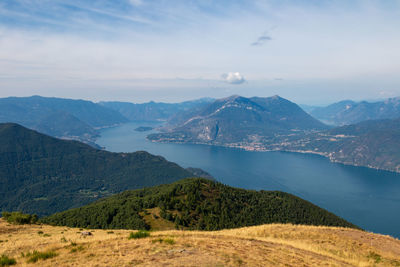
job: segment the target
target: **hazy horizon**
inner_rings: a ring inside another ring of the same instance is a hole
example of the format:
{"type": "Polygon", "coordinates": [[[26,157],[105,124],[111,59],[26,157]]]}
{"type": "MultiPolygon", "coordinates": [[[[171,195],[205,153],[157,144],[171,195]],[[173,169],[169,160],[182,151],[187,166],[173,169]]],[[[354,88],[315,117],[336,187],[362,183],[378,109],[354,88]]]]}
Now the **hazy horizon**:
{"type": "Polygon", "coordinates": [[[122,101],[140,103],[151,101],[162,102],[178,102],[205,97],[219,98],[236,94],[248,97],[279,95],[299,104],[325,105],[346,99],[357,101],[382,99],[400,96],[400,34],[400,1],[394,1],[256,1],[150,1],[142,0],[96,1],[76,0],[64,1],[14,0],[0,1],[0,97],[40,95],[96,101],[122,101]]]}
{"type": "MultiPolygon", "coordinates": [[[[218,100],[216,99],[226,98],[235,95],[226,95],[218,98],[205,96],[196,98],[188,98],[181,101],[156,101],[151,99],[144,101],[131,101],[124,99],[119,99],[107,98],[96,100],[89,98],[69,97],[65,97],[38,95],[29,95],[21,96],[9,95],[11,96],[0,97],[1,98],[10,98],[14,97],[21,98],[25,98],[37,96],[41,97],[50,98],[60,98],[76,100],[81,100],[90,101],[95,103],[106,102],[125,102],[137,104],[143,104],[151,102],[160,103],[176,104],[188,101],[194,101],[208,98],[218,100]]],[[[372,103],[373,102],[378,102],[383,101],[390,98],[368,99],[355,100],[353,99],[343,99],[333,102],[324,103],[318,104],[312,104],[306,103],[296,102],[289,98],[284,98],[301,106],[319,107],[323,107],[342,101],[349,101],[360,102],[364,101],[372,103]]],[[[276,95],[268,95],[263,96],[257,95],[252,95],[250,96],[243,96],[248,98],[255,97],[272,97],[276,95]]],[[[397,98],[396,96],[392,98],[397,98]]],[[[277,95],[281,97],[283,96],[277,95]]],[[[238,95],[241,96],[243,95],[238,95]]]]}

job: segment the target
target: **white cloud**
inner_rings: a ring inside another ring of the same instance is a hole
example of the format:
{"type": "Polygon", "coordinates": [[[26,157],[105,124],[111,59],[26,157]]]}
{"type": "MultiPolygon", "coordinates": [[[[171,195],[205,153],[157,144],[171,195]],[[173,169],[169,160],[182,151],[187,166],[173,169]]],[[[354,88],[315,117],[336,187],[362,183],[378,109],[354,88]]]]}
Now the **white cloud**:
{"type": "Polygon", "coordinates": [[[241,84],[245,82],[246,81],[244,77],[238,72],[230,72],[226,74],[222,74],[222,78],[228,83],[233,84],[241,84]]]}

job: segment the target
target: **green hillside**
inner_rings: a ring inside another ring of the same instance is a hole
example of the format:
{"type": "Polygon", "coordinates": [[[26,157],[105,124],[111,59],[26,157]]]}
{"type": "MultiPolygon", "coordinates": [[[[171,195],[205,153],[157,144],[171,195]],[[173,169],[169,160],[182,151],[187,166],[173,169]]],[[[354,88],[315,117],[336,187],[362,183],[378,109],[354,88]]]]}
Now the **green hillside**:
{"type": "Polygon", "coordinates": [[[0,211],[8,211],[19,210],[25,212],[45,215],[75,207],[82,206],[102,197],[128,190],[168,183],[187,177],[193,176],[191,172],[184,169],[174,163],[169,162],[160,156],[155,156],[146,152],[124,153],[113,153],[96,149],[79,142],[56,139],[28,129],[16,124],[0,124],[0,211]]]}
{"type": "Polygon", "coordinates": [[[340,226],[356,228],[354,225],[323,209],[318,207],[307,201],[287,193],[275,191],[256,191],[240,189],[227,186],[217,182],[199,178],[183,179],[175,183],[137,190],[124,192],[98,201],[89,205],[55,214],[41,220],[45,223],[75,227],[95,228],[152,229],[158,230],[174,228],[214,230],[272,223],[287,223],[313,225],[340,226]]]}

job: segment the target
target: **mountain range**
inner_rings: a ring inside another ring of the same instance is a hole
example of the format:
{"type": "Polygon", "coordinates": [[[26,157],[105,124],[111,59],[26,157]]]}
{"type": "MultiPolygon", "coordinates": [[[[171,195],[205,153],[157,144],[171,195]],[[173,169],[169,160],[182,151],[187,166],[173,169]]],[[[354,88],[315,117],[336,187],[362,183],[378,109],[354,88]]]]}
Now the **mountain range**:
{"type": "Polygon", "coordinates": [[[379,169],[400,172],[400,118],[390,120],[373,120],[365,121],[355,124],[338,127],[330,130],[310,134],[296,138],[283,140],[276,148],[278,150],[285,150],[302,152],[315,153],[328,157],[332,161],[357,166],[362,166],[379,169]]]}
{"type": "Polygon", "coordinates": [[[238,146],[249,143],[261,143],[266,139],[277,138],[275,136],[291,134],[299,132],[320,130],[327,129],[327,126],[312,117],[295,104],[278,96],[263,98],[257,97],[247,98],[239,96],[232,96],[227,98],[219,99],[208,105],[196,112],[190,112],[190,116],[186,116],[186,119],[170,130],[163,133],[149,135],[148,138],[153,141],[170,142],[181,142],[200,143],[218,145],[238,146]]]}
{"type": "Polygon", "coordinates": [[[114,153],[96,149],[88,145],[75,141],[57,139],[12,123],[0,124],[0,211],[9,211],[18,210],[30,213],[36,213],[41,216],[61,212],[44,219],[43,222],[84,227],[117,228],[149,228],[161,224],[193,229],[207,229],[212,230],[275,222],[286,223],[356,227],[350,223],[300,198],[281,192],[252,191],[228,187],[209,179],[200,178],[185,180],[168,185],[151,188],[152,186],[171,183],[186,177],[201,176],[212,178],[204,171],[193,168],[184,169],[176,164],[143,151],[131,153],[114,153]],[[146,187],[137,191],[124,191],[146,187]]]}
{"type": "MultiPolygon", "coordinates": [[[[200,111],[186,118],[184,122],[163,132],[149,135],[148,139],[159,142],[197,143],[241,148],[246,150],[269,151],[287,151],[319,154],[328,158],[332,161],[357,166],[362,166],[379,169],[400,172],[400,119],[396,114],[399,99],[395,98],[380,102],[373,103],[361,102],[357,104],[350,101],[345,101],[329,106],[329,111],[339,118],[342,110],[349,110],[350,114],[358,114],[357,120],[377,116],[391,116],[397,119],[369,120],[338,127],[330,127],[323,124],[304,112],[299,106],[278,96],[266,98],[246,98],[238,96],[231,97],[217,100],[200,111]]],[[[184,118],[184,112],[180,115],[184,118]]]]}
{"type": "Polygon", "coordinates": [[[314,117],[328,124],[341,126],[344,125],[354,124],[362,121],[382,119],[394,119],[400,117],[400,96],[395,98],[390,98],[383,101],[371,102],[364,101],[360,102],[356,102],[349,100],[338,102],[325,107],[317,107],[311,110],[310,109],[310,114],[314,117]]]}
{"type": "Polygon", "coordinates": [[[0,99],[0,122],[14,122],[46,134],[56,137],[81,141],[96,147],[95,141],[99,134],[98,129],[132,121],[165,121],[160,133],[148,135],[149,140],[161,142],[195,143],[234,147],[250,150],[278,150],[317,153],[330,158],[332,161],[393,171],[399,171],[399,155],[393,150],[398,144],[396,118],[400,118],[400,98],[392,98],[377,102],[357,102],[346,100],[324,107],[303,106],[308,110],[308,114],[296,104],[278,96],[262,98],[258,97],[245,98],[238,95],[216,100],[207,98],[179,103],[158,103],[152,102],[141,104],[122,102],[106,102],[94,103],[89,101],[33,96],[31,97],[12,97],[0,99]],[[353,125],[346,128],[327,126],[315,118],[330,124],[345,125],[353,125]],[[332,134],[336,132],[346,131],[346,134],[332,134]],[[364,122],[371,119],[382,119],[378,121],[364,122]],[[378,131],[377,126],[386,131],[378,131]]]}
{"type": "Polygon", "coordinates": [[[178,103],[157,103],[153,102],[138,104],[123,102],[106,102],[94,103],[90,101],[36,96],[30,97],[16,97],[0,98],[0,123],[17,123],[29,128],[54,137],[76,140],[98,147],[95,143],[99,135],[99,129],[113,126],[131,121],[166,121],[175,118],[179,118],[179,114],[191,110],[197,110],[213,100],[206,98],[178,103]]]}
{"type": "Polygon", "coordinates": [[[178,115],[179,113],[184,112],[191,110],[197,110],[215,100],[211,98],[202,98],[197,100],[187,101],[179,103],[159,103],[151,101],[152,102],[138,104],[134,103],[126,102],[115,102],[109,101],[99,102],[99,104],[107,108],[114,110],[118,112],[126,118],[131,121],[166,121],[178,115]]]}
{"type": "Polygon", "coordinates": [[[131,153],[113,153],[96,149],[88,145],[75,141],[57,139],[11,123],[0,124],[0,210],[17,210],[44,215],[74,207],[78,207],[91,202],[102,197],[130,189],[140,188],[172,182],[182,178],[195,176],[191,172],[159,156],[155,156],[143,151],[131,153]]]}
{"type": "Polygon", "coordinates": [[[30,97],[12,97],[0,99],[0,122],[6,123],[8,122],[17,123],[27,127],[52,136],[67,139],[72,139],[82,141],[86,143],[94,145],[95,140],[99,134],[97,129],[111,126],[127,122],[129,121],[119,113],[115,111],[89,101],[57,98],[52,98],[36,96],[30,97]]]}

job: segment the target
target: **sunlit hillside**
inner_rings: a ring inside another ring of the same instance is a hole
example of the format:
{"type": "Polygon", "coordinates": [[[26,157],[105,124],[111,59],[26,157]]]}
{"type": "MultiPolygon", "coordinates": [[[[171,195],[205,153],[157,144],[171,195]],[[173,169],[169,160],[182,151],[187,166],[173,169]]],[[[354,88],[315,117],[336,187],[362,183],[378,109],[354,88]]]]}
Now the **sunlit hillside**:
{"type": "Polygon", "coordinates": [[[150,232],[150,236],[137,239],[128,237],[134,231],[126,230],[91,230],[92,235],[86,236],[82,235],[84,229],[38,225],[11,225],[0,219],[0,254],[6,255],[10,259],[15,259],[17,266],[32,266],[36,264],[42,266],[400,266],[400,241],[391,237],[361,231],[347,228],[302,226],[275,224],[211,232],[187,231],[160,231],[150,232]],[[42,255],[45,259],[38,257],[36,263],[27,263],[36,259],[31,255],[42,255]],[[36,250],[38,252],[54,252],[49,254],[32,253],[36,250]]]}

